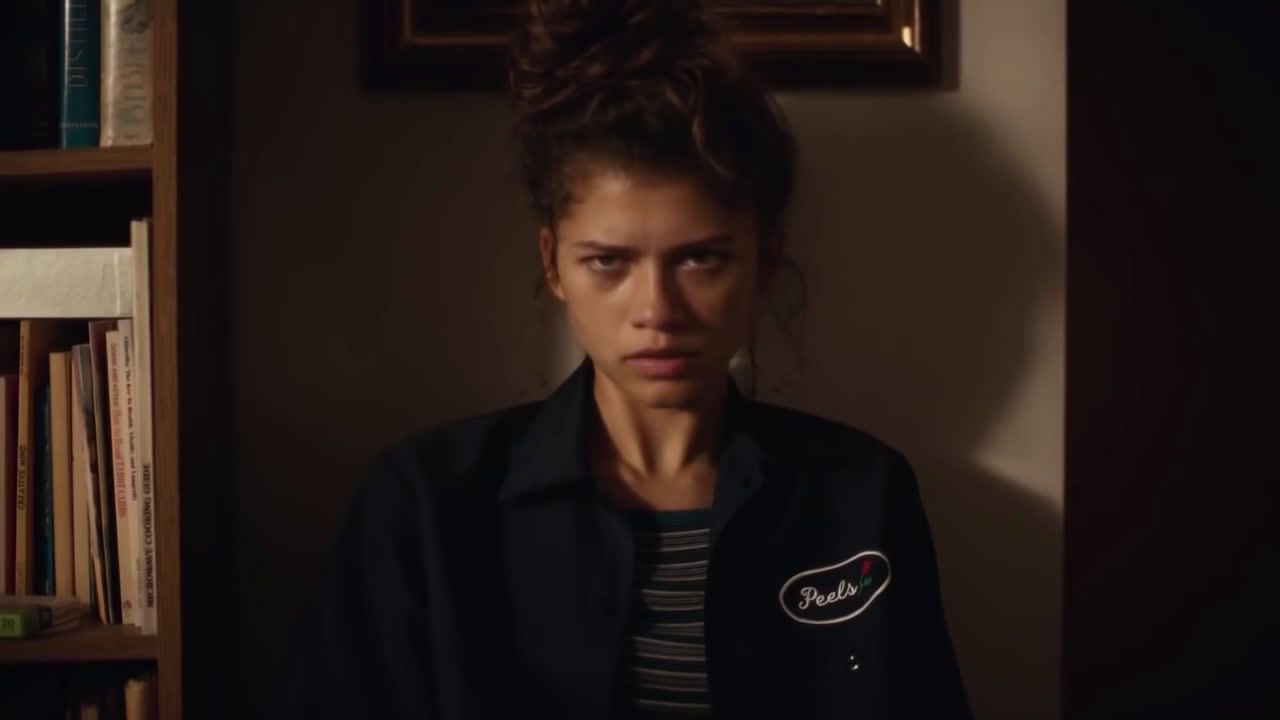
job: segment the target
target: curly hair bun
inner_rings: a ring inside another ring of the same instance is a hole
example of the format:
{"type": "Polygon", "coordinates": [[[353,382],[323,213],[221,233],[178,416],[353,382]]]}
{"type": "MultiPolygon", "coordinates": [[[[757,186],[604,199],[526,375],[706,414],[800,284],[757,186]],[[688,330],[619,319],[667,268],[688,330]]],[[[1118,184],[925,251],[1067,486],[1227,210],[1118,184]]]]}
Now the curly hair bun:
{"type": "Polygon", "coordinates": [[[775,228],[787,203],[794,177],[795,143],[781,110],[751,75],[732,43],[728,26],[699,0],[531,0],[524,23],[511,38],[508,73],[515,113],[512,134],[519,148],[521,170],[536,213],[551,228],[575,199],[575,183],[601,168],[670,172],[697,176],[716,199],[726,205],[752,205],[763,227],[775,228]]]}
{"type": "MultiPolygon", "coordinates": [[[[688,64],[714,46],[719,34],[701,0],[530,0],[527,23],[515,37],[510,50],[508,80],[521,114],[542,114],[567,103],[574,94],[585,95],[677,65],[688,64]]],[[[728,58],[718,56],[715,60],[723,65],[728,58]]]]}

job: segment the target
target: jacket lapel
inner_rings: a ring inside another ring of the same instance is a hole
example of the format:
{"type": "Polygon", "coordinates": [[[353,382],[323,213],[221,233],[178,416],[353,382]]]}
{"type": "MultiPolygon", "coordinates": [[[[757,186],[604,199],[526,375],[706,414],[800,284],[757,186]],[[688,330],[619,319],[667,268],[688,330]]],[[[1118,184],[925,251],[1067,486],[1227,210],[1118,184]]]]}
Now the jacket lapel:
{"type": "MultiPolygon", "coordinates": [[[[558,717],[600,718],[611,714],[633,579],[634,543],[624,512],[610,505],[591,480],[586,459],[585,432],[593,401],[594,367],[588,357],[545,401],[513,446],[510,465],[499,491],[506,586],[517,663],[546,694],[547,710],[558,717]]],[[[735,513],[763,484],[761,447],[753,431],[754,403],[743,396],[732,379],[727,379],[726,425],[713,504],[712,547],[735,513]]]]}
{"type": "Polygon", "coordinates": [[[545,708],[531,707],[532,714],[569,718],[609,717],[633,568],[633,542],[623,514],[607,504],[594,487],[587,468],[584,442],[594,370],[588,358],[543,404],[512,449],[511,464],[498,494],[502,513],[504,561],[516,659],[544,696],[545,708]]]}

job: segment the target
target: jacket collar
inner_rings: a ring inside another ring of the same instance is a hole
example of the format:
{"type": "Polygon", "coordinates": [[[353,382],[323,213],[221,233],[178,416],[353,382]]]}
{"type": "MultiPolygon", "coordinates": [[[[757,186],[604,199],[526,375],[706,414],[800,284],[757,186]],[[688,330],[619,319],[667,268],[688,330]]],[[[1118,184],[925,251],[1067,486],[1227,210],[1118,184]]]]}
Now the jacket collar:
{"type": "MultiPolygon", "coordinates": [[[[508,471],[497,496],[501,502],[562,487],[591,484],[586,451],[587,422],[593,411],[594,364],[588,356],[565,381],[541,403],[528,426],[516,439],[508,471]]],[[[844,448],[834,448],[802,432],[798,433],[792,415],[746,397],[727,373],[725,441],[721,451],[715,505],[735,504],[763,484],[765,468],[783,465],[807,465],[843,455],[844,448]]]]}

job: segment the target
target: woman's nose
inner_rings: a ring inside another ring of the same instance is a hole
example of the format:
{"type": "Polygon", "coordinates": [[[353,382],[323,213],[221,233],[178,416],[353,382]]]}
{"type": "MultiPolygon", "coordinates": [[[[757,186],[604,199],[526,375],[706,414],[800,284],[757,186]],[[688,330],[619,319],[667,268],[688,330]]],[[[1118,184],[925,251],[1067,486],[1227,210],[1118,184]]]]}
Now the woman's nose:
{"type": "Polygon", "coordinates": [[[636,327],[654,329],[664,329],[682,322],[684,312],[682,298],[673,274],[656,263],[647,263],[640,269],[632,301],[632,322],[636,327]]]}

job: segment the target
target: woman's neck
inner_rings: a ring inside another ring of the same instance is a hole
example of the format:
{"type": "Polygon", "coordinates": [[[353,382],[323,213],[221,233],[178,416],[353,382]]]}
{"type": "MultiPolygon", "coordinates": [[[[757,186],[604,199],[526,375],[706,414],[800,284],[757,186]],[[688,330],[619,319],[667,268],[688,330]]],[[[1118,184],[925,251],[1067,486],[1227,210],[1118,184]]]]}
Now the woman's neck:
{"type": "Polygon", "coordinates": [[[602,489],[621,506],[675,509],[710,505],[716,474],[715,464],[724,424],[723,412],[727,383],[701,398],[696,406],[676,408],[658,408],[642,406],[597,371],[593,385],[596,413],[589,438],[592,470],[602,484],[602,489]]]}

